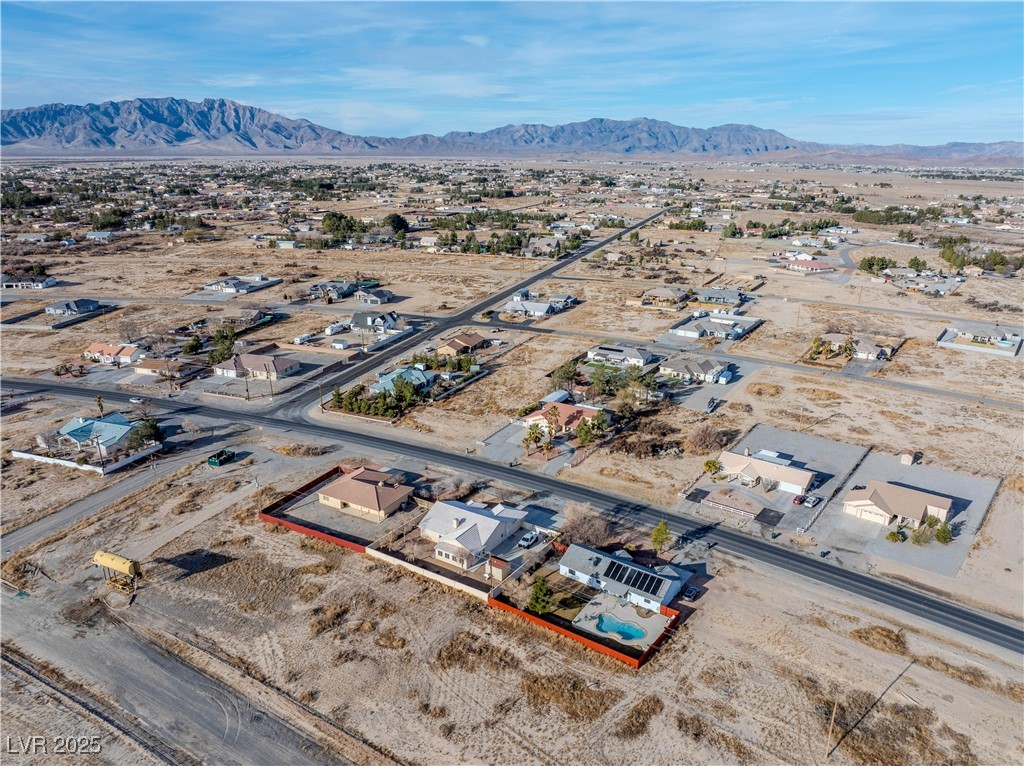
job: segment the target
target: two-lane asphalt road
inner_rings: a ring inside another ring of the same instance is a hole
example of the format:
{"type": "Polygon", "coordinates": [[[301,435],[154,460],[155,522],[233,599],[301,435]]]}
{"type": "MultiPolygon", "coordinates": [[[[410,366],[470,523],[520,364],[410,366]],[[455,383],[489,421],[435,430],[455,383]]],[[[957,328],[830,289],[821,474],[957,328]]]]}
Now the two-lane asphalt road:
{"type": "MultiPolygon", "coordinates": [[[[814,555],[792,550],[722,526],[711,526],[671,511],[527,470],[393,437],[361,432],[297,417],[286,418],[246,413],[210,406],[166,402],[166,408],[179,414],[190,414],[278,430],[284,430],[339,442],[345,445],[389,452],[546,493],[566,499],[587,503],[599,511],[637,526],[652,526],[663,519],[676,535],[700,530],[701,539],[720,545],[722,549],[870,600],[886,608],[895,609],[1024,655],[1024,626],[946,601],[924,592],[849,570],[814,555]]],[[[23,391],[92,398],[97,390],[86,392],[72,384],[8,380],[4,385],[23,391]]],[[[111,402],[127,402],[127,394],[103,391],[104,397],[111,402]]]]}

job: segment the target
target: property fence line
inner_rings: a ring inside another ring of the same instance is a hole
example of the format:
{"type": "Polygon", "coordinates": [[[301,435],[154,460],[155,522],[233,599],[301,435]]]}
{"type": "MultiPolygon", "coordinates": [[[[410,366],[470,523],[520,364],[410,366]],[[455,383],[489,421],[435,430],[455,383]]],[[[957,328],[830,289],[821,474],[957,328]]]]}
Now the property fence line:
{"type": "Polygon", "coordinates": [[[91,465],[87,463],[79,464],[75,461],[45,456],[23,451],[12,450],[13,457],[33,460],[39,462],[58,465],[80,470],[106,475],[142,459],[162,449],[162,444],[155,444],[110,465],[98,466],[91,465]]]}
{"type": "Polygon", "coordinates": [[[380,550],[367,548],[362,552],[366,555],[396,566],[404,568],[420,576],[457,590],[487,602],[489,598],[489,589],[481,584],[482,589],[474,587],[441,574],[436,573],[380,550]]]}

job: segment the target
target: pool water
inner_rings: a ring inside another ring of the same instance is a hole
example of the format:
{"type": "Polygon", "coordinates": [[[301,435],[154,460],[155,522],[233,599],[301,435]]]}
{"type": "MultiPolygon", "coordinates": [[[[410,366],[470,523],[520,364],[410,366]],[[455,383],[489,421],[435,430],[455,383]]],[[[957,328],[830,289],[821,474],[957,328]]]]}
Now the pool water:
{"type": "Polygon", "coordinates": [[[646,637],[646,631],[636,624],[622,621],[608,613],[602,613],[598,618],[596,626],[597,630],[604,633],[617,635],[624,640],[638,640],[646,637]]]}

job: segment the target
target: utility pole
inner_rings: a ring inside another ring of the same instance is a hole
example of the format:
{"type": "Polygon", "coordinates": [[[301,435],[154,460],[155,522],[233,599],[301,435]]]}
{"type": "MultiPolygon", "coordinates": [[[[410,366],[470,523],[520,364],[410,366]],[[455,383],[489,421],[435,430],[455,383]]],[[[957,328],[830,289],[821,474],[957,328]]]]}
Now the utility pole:
{"type": "Polygon", "coordinates": [[[825,760],[827,760],[831,752],[831,742],[834,724],[838,703],[838,695],[835,699],[834,705],[831,717],[826,746],[825,756],[825,760]]]}
{"type": "Polygon", "coordinates": [[[323,396],[322,387],[322,382],[318,382],[319,397],[319,401],[321,413],[325,411],[323,396]]]}

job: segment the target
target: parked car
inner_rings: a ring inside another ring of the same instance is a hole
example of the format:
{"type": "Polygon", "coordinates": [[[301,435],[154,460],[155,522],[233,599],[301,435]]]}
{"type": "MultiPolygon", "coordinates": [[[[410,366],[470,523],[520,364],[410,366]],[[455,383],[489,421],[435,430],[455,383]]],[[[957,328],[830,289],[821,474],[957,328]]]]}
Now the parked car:
{"type": "Polygon", "coordinates": [[[682,597],[684,601],[691,602],[695,601],[700,595],[700,590],[696,587],[692,586],[687,588],[684,592],[682,597]]]}
{"type": "Polygon", "coordinates": [[[145,400],[141,397],[132,397],[128,400],[133,404],[142,404],[145,400]]]}
{"type": "Polygon", "coordinates": [[[817,496],[809,496],[805,499],[804,505],[812,508],[819,504],[822,500],[822,498],[817,496]]]}
{"type": "Polygon", "coordinates": [[[793,498],[792,504],[797,505],[802,505],[805,503],[806,497],[805,495],[798,495],[793,498]]]}
{"type": "Polygon", "coordinates": [[[531,530],[522,536],[517,545],[520,548],[528,548],[536,542],[539,537],[539,533],[535,530],[531,530]]]}
{"type": "Polygon", "coordinates": [[[855,485],[852,490],[862,490],[866,489],[866,485],[855,485]]]}

